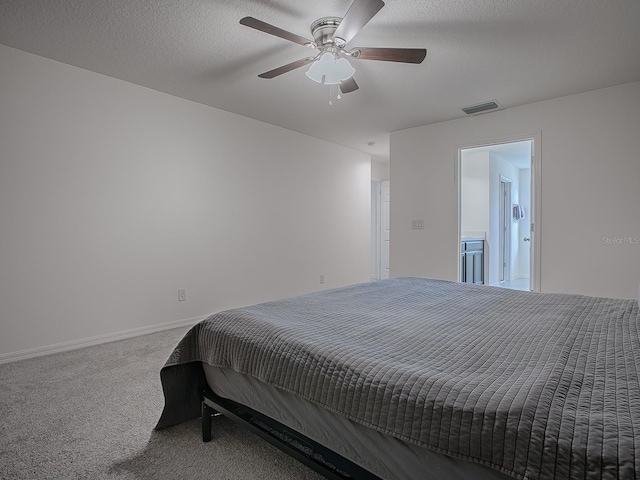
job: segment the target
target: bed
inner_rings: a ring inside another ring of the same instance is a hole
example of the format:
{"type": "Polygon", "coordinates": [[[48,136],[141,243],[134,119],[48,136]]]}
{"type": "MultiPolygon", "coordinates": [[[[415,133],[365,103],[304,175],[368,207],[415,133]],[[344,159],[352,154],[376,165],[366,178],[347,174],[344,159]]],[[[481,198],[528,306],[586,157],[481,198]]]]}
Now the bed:
{"type": "Polygon", "coordinates": [[[528,479],[640,479],[640,317],[637,301],[566,294],[542,294],[423,278],[397,278],[357,285],[216,313],[190,329],[160,371],[166,405],[156,428],[164,428],[202,416],[206,426],[212,409],[229,413],[236,407],[276,423],[335,452],[373,478],[389,480],[468,478],[483,480],[528,479]]]}

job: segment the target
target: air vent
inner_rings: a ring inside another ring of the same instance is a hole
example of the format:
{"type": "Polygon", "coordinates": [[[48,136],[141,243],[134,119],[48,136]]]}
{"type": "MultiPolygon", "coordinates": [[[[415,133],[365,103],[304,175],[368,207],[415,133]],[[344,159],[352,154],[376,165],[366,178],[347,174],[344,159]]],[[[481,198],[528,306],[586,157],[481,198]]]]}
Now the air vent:
{"type": "Polygon", "coordinates": [[[496,110],[501,108],[497,101],[493,100],[493,101],[466,107],[462,107],[464,108],[460,109],[468,115],[476,115],[490,111],[496,110]]]}

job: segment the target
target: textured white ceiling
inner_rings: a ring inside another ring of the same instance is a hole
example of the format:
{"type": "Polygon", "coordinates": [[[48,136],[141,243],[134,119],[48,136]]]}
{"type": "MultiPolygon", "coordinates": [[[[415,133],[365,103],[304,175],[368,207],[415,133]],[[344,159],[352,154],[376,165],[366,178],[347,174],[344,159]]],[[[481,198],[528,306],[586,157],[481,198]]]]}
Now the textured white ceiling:
{"type": "Polygon", "coordinates": [[[29,52],[327,140],[381,157],[387,157],[389,131],[463,117],[460,107],[495,99],[505,108],[569,94],[640,80],[640,0],[388,0],[385,6],[348,46],[395,47],[424,47],[429,51],[422,65],[353,60],[359,89],[328,106],[328,88],[314,83],[305,76],[305,67],[269,80],[258,78],[258,74],[309,55],[309,49],[240,25],[239,19],[249,15],[310,39],[309,25],[320,16],[343,16],[352,2],[348,0],[85,0],[0,0],[0,43],[29,52]]]}

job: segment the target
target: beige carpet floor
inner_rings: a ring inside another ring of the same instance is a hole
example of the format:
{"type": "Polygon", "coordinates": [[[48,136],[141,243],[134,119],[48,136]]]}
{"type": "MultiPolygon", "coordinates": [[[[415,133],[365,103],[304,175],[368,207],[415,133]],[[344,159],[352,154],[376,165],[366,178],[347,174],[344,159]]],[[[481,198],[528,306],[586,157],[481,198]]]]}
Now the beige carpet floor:
{"type": "Polygon", "coordinates": [[[214,418],[213,441],[207,444],[201,441],[199,421],[196,420],[161,431],[153,431],[163,406],[163,398],[159,375],[160,369],[186,329],[180,328],[129,339],[12,363],[0,365],[0,480],[68,479],[154,479],[297,480],[301,479],[318,480],[323,478],[253,434],[223,417],[214,418]]]}

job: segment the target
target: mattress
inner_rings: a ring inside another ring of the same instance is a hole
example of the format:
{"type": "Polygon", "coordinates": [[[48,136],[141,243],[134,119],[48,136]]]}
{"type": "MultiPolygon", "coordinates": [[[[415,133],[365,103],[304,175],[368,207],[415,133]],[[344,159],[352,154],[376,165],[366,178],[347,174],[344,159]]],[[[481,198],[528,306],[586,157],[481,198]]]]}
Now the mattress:
{"type": "Polygon", "coordinates": [[[200,416],[199,390],[206,382],[202,364],[231,369],[363,426],[427,450],[489,467],[510,476],[523,479],[603,479],[640,478],[640,386],[637,367],[640,363],[639,313],[636,301],[563,294],[541,294],[421,278],[394,278],[221,312],[197,324],[180,342],[161,371],[166,404],[158,428],[200,416]]]}
{"type": "Polygon", "coordinates": [[[227,368],[213,367],[204,363],[203,367],[207,383],[215,394],[249,407],[270,417],[292,429],[323,445],[381,478],[387,480],[405,480],[410,479],[433,480],[508,480],[512,478],[491,468],[428,450],[384,434],[344,418],[303,399],[227,368]]]}

